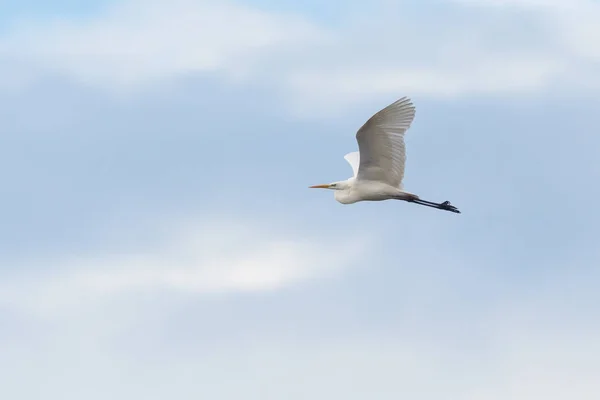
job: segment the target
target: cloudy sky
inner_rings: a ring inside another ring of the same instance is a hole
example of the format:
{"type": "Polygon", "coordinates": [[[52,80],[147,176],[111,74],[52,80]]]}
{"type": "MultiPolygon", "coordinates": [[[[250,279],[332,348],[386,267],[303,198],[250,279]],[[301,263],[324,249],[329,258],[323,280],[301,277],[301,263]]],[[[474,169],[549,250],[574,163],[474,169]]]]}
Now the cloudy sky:
{"type": "Polygon", "coordinates": [[[600,4],[593,0],[386,0],[363,1],[219,0],[6,0],[0,4],[0,392],[6,399],[216,399],[231,400],[362,399],[463,400],[596,399],[600,397],[600,303],[599,190],[600,4]],[[449,213],[399,202],[337,204],[329,191],[308,190],[307,186],[345,179],[352,173],[342,156],[356,150],[355,131],[376,110],[407,94],[414,100],[418,114],[407,136],[408,154],[405,189],[432,201],[450,200],[463,214],[449,213]]]}

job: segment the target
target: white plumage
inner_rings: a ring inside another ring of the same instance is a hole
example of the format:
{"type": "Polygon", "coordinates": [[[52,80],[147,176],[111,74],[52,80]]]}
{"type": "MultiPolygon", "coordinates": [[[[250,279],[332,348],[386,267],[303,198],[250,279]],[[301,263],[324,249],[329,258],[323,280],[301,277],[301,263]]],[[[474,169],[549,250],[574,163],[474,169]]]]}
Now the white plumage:
{"type": "Polygon", "coordinates": [[[403,97],[374,114],[358,131],[356,135],[359,151],[346,154],[344,158],[351,165],[354,176],[346,180],[323,185],[315,185],[310,188],[323,188],[335,190],[334,196],[337,201],[343,204],[350,204],[360,201],[378,201],[391,199],[402,200],[459,213],[459,211],[447,201],[442,203],[435,203],[423,200],[416,195],[404,191],[402,182],[404,177],[406,154],[404,135],[411,125],[415,116],[415,108],[411,100],[407,97],[403,97]]]}
{"type": "Polygon", "coordinates": [[[344,157],[349,164],[351,165],[353,172],[353,177],[356,178],[359,169],[360,157],[358,150],[357,152],[347,153],[344,157]]]}

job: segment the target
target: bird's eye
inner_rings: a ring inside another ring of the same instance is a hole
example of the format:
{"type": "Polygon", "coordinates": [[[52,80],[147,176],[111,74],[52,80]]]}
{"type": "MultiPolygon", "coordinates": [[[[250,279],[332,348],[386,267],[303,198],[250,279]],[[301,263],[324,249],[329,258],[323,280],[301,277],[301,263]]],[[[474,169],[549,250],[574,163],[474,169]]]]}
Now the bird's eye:
{"type": "Polygon", "coordinates": [[[336,187],[336,186],[335,182],[334,184],[329,185],[332,187],[336,187]]]}

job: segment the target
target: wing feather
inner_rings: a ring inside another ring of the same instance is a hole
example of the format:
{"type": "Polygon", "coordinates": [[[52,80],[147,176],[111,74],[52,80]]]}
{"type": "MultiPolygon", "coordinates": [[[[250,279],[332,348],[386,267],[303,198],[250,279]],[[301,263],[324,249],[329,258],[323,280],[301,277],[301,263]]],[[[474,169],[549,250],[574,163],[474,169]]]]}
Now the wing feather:
{"type": "Polygon", "coordinates": [[[360,157],[358,150],[357,152],[352,152],[345,155],[344,158],[350,165],[352,168],[353,172],[353,176],[356,178],[359,169],[360,157]]]}
{"type": "Polygon", "coordinates": [[[404,170],[406,158],[404,134],[410,127],[415,116],[415,108],[411,100],[407,97],[403,97],[375,114],[357,131],[356,138],[359,146],[360,160],[357,179],[381,181],[395,187],[401,187],[404,176],[404,170]]]}

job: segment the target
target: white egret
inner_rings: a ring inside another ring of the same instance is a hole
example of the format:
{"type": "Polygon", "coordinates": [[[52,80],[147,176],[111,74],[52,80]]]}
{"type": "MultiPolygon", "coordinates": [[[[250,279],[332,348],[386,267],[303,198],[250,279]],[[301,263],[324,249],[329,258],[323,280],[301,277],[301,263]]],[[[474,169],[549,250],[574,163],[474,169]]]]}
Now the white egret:
{"type": "Polygon", "coordinates": [[[403,97],[373,115],[358,131],[356,135],[359,151],[347,154],[343,157],[351,165],[353,172],[353,177],[343,181],[339,181],[328,184],[310,186],[310,188],[320,188],[334,190],[334,199],[343,204],[350,204],[362,201],[379,201],[391,199],[401,200],[457,213],[461,212],[448,201],[437,203],[423,200],[417,195],[404,191],[402,183],[404,173],[406,156],[405,151],[404,134],[409,128],[415,116],[415,108],[411,100],[407,97],[403,97]]]}

